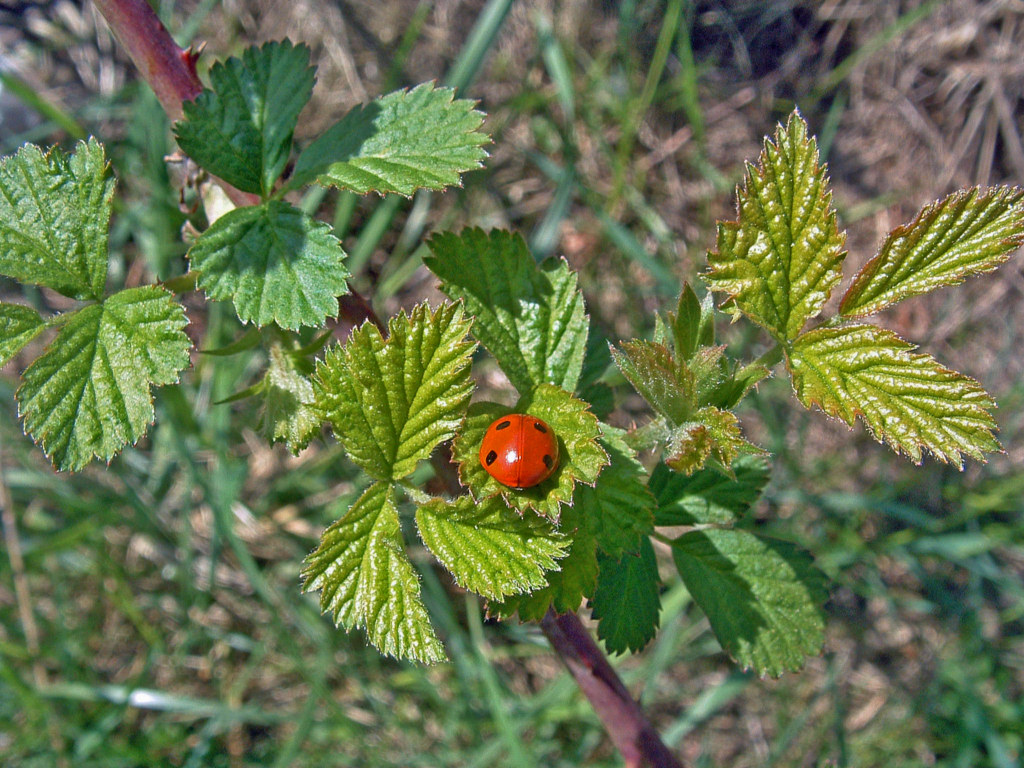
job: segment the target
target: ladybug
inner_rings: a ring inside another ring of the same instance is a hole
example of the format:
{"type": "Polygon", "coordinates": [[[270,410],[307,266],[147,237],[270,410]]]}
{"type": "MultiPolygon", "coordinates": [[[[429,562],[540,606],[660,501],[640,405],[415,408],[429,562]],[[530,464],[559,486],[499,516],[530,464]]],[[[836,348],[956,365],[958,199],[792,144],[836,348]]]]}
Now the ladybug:
{"type": "Polygon", "coordinates": [[[509,414],[494,421],[487,429],[480,448],[479,457],[480,463],[491,476],[504,485],[518,489],[530,488],[546,480],[558,466],[558,441],[553,431],[544,421],[528,415],[509,414]]]}

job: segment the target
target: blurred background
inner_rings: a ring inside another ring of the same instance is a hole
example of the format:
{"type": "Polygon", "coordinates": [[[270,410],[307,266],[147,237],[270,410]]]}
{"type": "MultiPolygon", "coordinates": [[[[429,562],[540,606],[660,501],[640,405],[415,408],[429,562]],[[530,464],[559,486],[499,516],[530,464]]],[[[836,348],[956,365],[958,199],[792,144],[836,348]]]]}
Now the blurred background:
{"type": "MultiPolygon", "coordinates": [[[[320,78],[297,133],[312,138],[358,102],[422,81],[454,82],[487,113],[491,159],[458,190],[406,200],[317,193],[302,200],[342,236],[356,285],[384,316],[440,293],[420,262],[425,234],[470,224],[521,231],[538,255],[562,254],[579,273],[595,326],[611,341],[651,333],[654,312],[671,308],[683,280],[695,281],[715,240],[715,221],[734,216],[734,188],[776,124],[797,105],[817,136],[850,252],[846,277],[922,205],[964,185],[1024,182],[1024,4],[1018,0],[628,1],[229,0],[157,4],[178,43],[206,44],[200,69],[253,43],[286,37],[310,45],[320,78]]],[[[197,355],[183,385],[157,392],[157,421],[145,440],[104,467],[58,476],[22,433],[13,396],[23,358],[0,375],[0,460],[5,556],[0,558],[0,764],[14,766],[618,766],[622,764],[593,713],[534,626],[485,622],[481,604],[446,581],[408,535],[429,608],[453,661],[436,669],[395,663],[319,616],[314,596],[298,594],[300,561],[364,483],[329,437],[296,456],[266,444],[255,403],[215,404],[255,381],[266,362],[254,353],[224,358],[197,355]]],[[[975,377],[996,397],[1004,453],[961,471],[930,461],[915,467],[864,434],[797,407],[784,377],[764,382],[741,414],[749,437],[772,452],[772,481],[756,511],[759,527],[808,547],[832,581],[825,652],[802,672],[767,682],[740,672],[726,658],[665,557],[662,631],[643,653],[614,661],[670,745],[694,766],[1020,766],[1024,757],[1024,339],[1024,274],[1018,257],[996,273],[891,309],[881,320],[949,366],[975,377]]],[[[88,2],[0,2],[0,150],[6,155],[26,141],[64,144],[92,133],[105,143],[119,182],[111,240],[113,281],[126,283],[181,274],[185,267],[179,195],[164,159],[174,149],[165,117],[88,2]]],[[[242,334],[230,308],[186,295],[192,337],[201,348],[219,347],[242,334]]],[[[759,333],[741,324],[721,329],[733,353],[749,358],[763,350],[759,333]]],[[[639,399],[622,397],[612,421],[623,427],[645,418],[639,399]]],[[[25,289],[3,281],[0,294],[25,301],[25,289]]],[[[26,298],[59,312],[52,293],[26,298]]],[[[481,386],[504,386],[484,365],[481,386]]]]}

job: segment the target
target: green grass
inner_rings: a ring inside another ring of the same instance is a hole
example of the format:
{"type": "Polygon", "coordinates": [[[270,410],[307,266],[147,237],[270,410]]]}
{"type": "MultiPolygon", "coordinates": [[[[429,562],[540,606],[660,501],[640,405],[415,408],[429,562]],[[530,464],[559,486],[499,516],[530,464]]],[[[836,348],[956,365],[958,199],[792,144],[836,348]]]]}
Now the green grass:
{"type": "MultiPolygon", "coordinates": [[[[0,456],[16,529],[5,526],[7,557],[0,557],[0,763],[15,766],[621,766],[596,717],[534,626],[488,622],[478,601],[459,592],[414,549],[425,600],[453,662],[429,669],[381,658],[358,633],[338,631],[299,588],[299,563],[365,482],[329,437],[296,459],[265,444],[251,403],[216,404],[254,381],[262,361],[252,352],[224,357],[199,355],[183,386],[158,392],[156,423],[146,440],[110,463],[75,475],[56,475],[23,434],[13,408],[13,375],[0,381],[0,456]]],[[[666,561],[661,633],[644,653],[614,661],[667,740],[695,766],[1020,766],[1024,752],[1024,473],[1005,460],[962,473],[898,462],[883,447],[795,408],[786,381],[766,381],[746,414],[753,437],[773,453],[773,479],[756,524],[809,547],[833,582],[826,653],[802,673],[764,682],[733,668],[666,561]]],[[[685,3],[629,2],[609,12],[569,3],[593,24],[573,29],[538,6],[519,17],[507,2],[484,4],[465,49],[443,49],[436,70],[413,69],[436,33],[427,4],[409,4],[391,48],[376,50],[383,82],[447,78],[483,103],[494,140],[491,163],[451,194],[367,202],[332,194],[305,203],[335,225],[349,252],[356,283],[387,313],[433,290],[419,267],[424,233],[470,223],[517,228],[540,254],[565,254],[580,275],[597,328],[611,340],[650,332],[653,310],[667,308],[683,280],[694,280],[714,239],[714,220],[732,215],[731,191],[781,106],[756,102],[727,111],[722,89],[739,87],[721,51],[759,44],[748,29],[767,29],[777,20],[744,3],[735,17],[700,15],[685,3]]],[[[130,87],[113,100],[96,101],[77,112],[25,98],[52,123],[79,125],[109,141],[122,196],[111,237],[115,280],[127,280],[138,262],[163,279],[182,271],[181,212],[166,169],[166,123],[149,92],[130,87]]],[[[844,124],[853,106],[846,78],[928,15],[921,11],[886,25],[807,87],[809,117],[842,173],[844,124]]],[[[220,348],[243,335],[227,308],[187,299],[199,348],[220,348]]],[[[1021,385],[1006,385],[1004,443],[1019,456],[1021,385]]],[[[866,194],[838,200],[847,225],[900,201],[866,194]]],[[[732,350],[755,356],[763,338],[739,327],[727,331],[732,350]]],[[[990,318],[1013,351],[1019,331],[990,318]]],[[[625,399],[620,422],[644,417],[625,399]]]]}

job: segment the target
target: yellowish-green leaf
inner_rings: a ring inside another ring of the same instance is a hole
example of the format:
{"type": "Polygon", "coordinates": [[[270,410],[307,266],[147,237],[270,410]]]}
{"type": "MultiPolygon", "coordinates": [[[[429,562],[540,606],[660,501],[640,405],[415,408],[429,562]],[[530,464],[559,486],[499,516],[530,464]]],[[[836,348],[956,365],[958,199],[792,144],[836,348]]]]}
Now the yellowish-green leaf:
{"type": "Polygon", "coordinates": [[[788,364],[797,396],[806,407],[816,406],[851,425],[859,415],[876,438],[919,463],[925,450],[941,460],[962,467],[963,454],[982,461],[984,453],[1000,449],[992,431],[997,427],[990,411],[996,404],[975,380],[945,368],[927,354],[913,353],[913,346],[889,331],[868,325],[818,329],[798,337],[788,354],[788,364]]]}
{"type": "Polygon", "coordinates": [[[264,403],[262,428],[271,442],[283,441],[294,455],[304,448],[321,428],[321,417],[315,406],[315,395],[310,375],[312,366],[302,358],[294,356],[280,344],[273,344],[268,351],[270,359],[267,372],[260,387],[264,403]]]}
{"type": "Polygon", "coordinates": [[[924,207],[914,220],[893,230],[876,256],[861,269],[842,301],[840,311],[846,316],[863,316],[871,314],[909,297],[922,294],[939,287],[959,284],[969,276],[990,271],[1006,261],[1012,253],[1024,243],[1024,189],[1013,187],[998,187],[983,191],[977,188],[955,192],[942,200],[924,207]]]}
{"type": "Polygon", "coordinates": [[[427,547],[449,571],[459,585],[489,599],[499,600],[507,596],[529,592],[546,585],[545,571],[558,570],[558,559],[565,557],[571,543],[571,537],[555,529],[549,521],[531,513],[523,515],[511,509],[497,497],[478,503],[464,494],[453,502],[434,500],[417,508],[416,519],[420,535],[427,547]]]}
{"type": "Polygon", "coordinates": [[[809,318],[818,314],[841,277],[840,264],[845,256],[843,235],[838,230],[825,170],[819,165],[816,141],[807,135],[807,125],[797,111],[792,114],[786,126],[777,128],[774,143],[766,141],[757,166],[749,166],[744,187],[738,191],[738,220],[718,224],[717,252],[708,253],[708,284],[713,290],[727,293],[740,311],[782,341],[796,337],[809,318]]]}
{"type": "Polygon", "coordinates": [[[306,558],[303,573],[305,591],[319,590],[321,610],[331,614],[336,624],[347,629],[364,628],[371,643],[384,654],[429,663],[445,661],[446,654],[433,629],[422,601],[419,580],[405,552],[392,489],[388,483],[374,483],[342,517],[325,531],[317,549],[306,558]]]}
{"type": "Polygon", "coordinates": [[[459,304],[446,304],[431,312],[427,304],[420,304],[407,317],[403,311],[389,321],[389,337],[385,342],[379,330],[369,322],[354,331],[347,344],[332,347],[317,367],[314,382],[317,406],[326,416],[351,458],[373,478],[397,480],[413,472],[418,461],[426,459],[439,443],[453,436],[463,417],[472,392],[470,364],[475,345],[466,339],[470,324],[459,304]]]}

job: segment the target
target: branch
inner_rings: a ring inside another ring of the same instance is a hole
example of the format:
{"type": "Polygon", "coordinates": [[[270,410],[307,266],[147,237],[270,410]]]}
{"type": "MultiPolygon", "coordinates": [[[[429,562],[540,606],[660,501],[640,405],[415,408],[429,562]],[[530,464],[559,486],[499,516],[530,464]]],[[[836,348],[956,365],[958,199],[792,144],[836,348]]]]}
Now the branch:
{"type": "Polygon", "coordinates": [[[541,621],[541,627],[555,651],[559,654],[604,725],[616,747],[624,757],[627,768],[637,768],[645,763],[657,768],[683,768],[682,764],[664,743],[577,615],[571,612],[559,615],[549,610],[541,621]]]}
{"type": "MultiPolygon", "coordinates": [[[[541,622],[541,626],[556,653],[561,657],[598,714],[616,746],[625,758],[627,768],[636,768],[646,761],[655,768],[683,768],[681,764],[664,744],[600,649],[574,613],[557,616],[549,611],[541,622]]],[[[203,90],[195,69],[197,54],[191,49],[180,49],[146,0],[92,0],[142,76],[152,88],[172,122],[183,117],[182,103],[193,99],[203,90]]],[[[366,299],[354,292],[341,297],[341,316],[354,323],[369,319],[383,330],[385,326],[366,299]]],[[[439,454],[433,459],[438,475],[453,493],[458,493],[459,485],[449,460],[439,454]]],[[[237,206],[260,203],[259,197],[236,189],[222,180],[216,179],[237,206]]]]}

